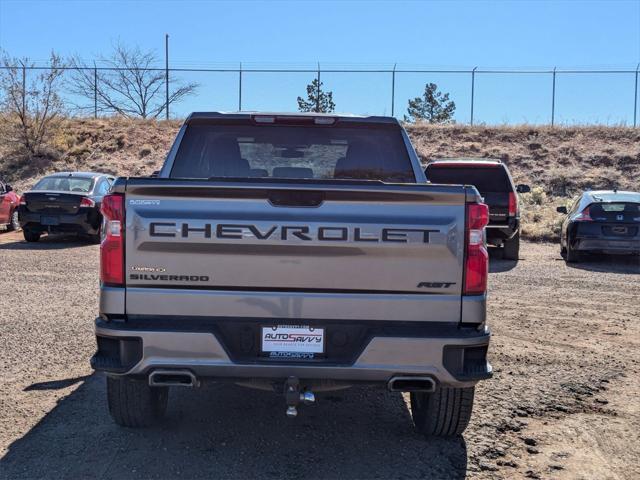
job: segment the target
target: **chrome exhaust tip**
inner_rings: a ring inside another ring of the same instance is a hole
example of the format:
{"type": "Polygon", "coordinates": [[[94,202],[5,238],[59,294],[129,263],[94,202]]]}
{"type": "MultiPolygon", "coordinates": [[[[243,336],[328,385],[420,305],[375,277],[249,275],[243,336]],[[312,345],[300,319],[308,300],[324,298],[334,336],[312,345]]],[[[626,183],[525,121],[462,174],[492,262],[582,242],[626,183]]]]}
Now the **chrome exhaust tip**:
{"type": "Polygon", "coordinates": [[[430,393],[436,391],[436,383],[433,378],[429,377],[400,376],[390,378],[388,385],[388,389],[393,392],[426,392],[430,393]]]}
{"type": "Polygon", "coordinates": [[[149,386],[154,387],[166,387],[170,386],[185,387],[199,387],[200,383],[195,375],[191,371],[187,370],[156,369],[149,374],[149,386]]]}

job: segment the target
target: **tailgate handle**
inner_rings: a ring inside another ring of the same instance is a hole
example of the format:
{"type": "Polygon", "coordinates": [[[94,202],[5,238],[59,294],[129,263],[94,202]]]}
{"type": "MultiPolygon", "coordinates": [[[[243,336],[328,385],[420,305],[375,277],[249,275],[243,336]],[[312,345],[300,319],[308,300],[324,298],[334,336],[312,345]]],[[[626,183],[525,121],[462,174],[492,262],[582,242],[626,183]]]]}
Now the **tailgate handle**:
{"type": "Polygon", "coordinates": [[[324,202],[324,192],[316,191],[283,190],[282,190],[280,190],[269,193],[268,198],[269,202],[274,206],[279,207],[318,207],[324,202]]]}

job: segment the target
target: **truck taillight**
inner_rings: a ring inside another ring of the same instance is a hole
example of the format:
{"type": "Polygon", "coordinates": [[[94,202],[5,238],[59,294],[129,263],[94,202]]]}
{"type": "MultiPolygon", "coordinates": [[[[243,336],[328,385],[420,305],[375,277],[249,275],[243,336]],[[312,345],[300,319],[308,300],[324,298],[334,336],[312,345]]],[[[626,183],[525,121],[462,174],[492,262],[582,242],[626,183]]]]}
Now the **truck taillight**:
{"type": "Polygon", "coordinates": [[[124,286],[124,227],[125,223],[124,200],[123,194],[117,194],[104,195],[101,206],[101,212],[103,216],[102,239],[100,248],[101,254],[101,262],[100,279],[103,284],[113,286],[124,286]]]}
{"type": "Polygon", "coordinates": [[[19,205],[21,205],[26,206],[27,202],[26,201],[26,197],[23,195],[22,195],[19,200],[19,205]]]}
{"type": "Polygon", "coordinates": [[[512,192],[509,193],[508,204],[508,217],[512,217],[516,216],[517,212],[517,203],[518,201],[516,193],[512,192]]]}
{"type": "Polygon", "coordinates": [[[487,204],[477,203],[467,204],[467,216],[466,223],[467,231],[465,263],[464,278],[464,295],[476,295],[485,293],[487,287],[488,267],[488,252],[485,245],[485,228],[489,220],[489,210],[487,204]]]}

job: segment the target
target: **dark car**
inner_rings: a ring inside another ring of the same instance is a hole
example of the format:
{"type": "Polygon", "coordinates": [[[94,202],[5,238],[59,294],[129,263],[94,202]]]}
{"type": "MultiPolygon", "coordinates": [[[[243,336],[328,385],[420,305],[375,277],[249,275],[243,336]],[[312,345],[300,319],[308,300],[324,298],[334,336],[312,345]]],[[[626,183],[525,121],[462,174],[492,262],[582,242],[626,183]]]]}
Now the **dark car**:
{"type": "Polygon", "coordinates": [[[604,191],[588,191],[583,193],[575,200],[570,208],[562,207],[557,207],[557,211],[567,215],[562,224],[561,231],[561,254],[567,262],[578,262],[582,253],[599,253],[640,254],[640,193],[624,191],[604,191]]]}
{"type": "Polygon", "coordinates": [[[0,179],[0,230],[15,230],[19,229],[18,214],[19,197],[13,190],[11,186],[0,179]]]}
{"type": "Polygon", "coordinates": [[[19,211],[19,221],[23,229],[24,237],[28,242],[37,242],[43,233],[74,233],[85,236],[97,243],[100,239],[100,232],[102,221],[100,207],[103,196],[108,192],[114,180],[113,176],[100,173],[82,172],[62,172],[47,176],[38,181],[34,187],[21,196],[19,211]]]}
{"type": "Polygon", "coordinates": [[[519,254],[520,232],[520,214],[517,193],[529,192],[530,188],[526,185],[514,185],[511,175],[506,165],[499,160],[463,158],[460,159],[445,159],[435,160],[428,163],[425,169],[427,180],[433,183],[474,185],[484,198],[484,202],[489,206],[490,220],[486,228],[487,242],[495,246],[503,246],[503,258],[517,261],[519,254]]]}

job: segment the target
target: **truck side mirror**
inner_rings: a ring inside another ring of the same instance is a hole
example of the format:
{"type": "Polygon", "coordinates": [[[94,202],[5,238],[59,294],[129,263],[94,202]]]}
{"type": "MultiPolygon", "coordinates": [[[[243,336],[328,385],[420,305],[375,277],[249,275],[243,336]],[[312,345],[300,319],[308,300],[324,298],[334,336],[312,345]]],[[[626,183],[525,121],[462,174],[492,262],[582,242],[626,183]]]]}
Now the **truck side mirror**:
{"type": "Polygon", "coordinates": [[[516,186],[516,191],[519,193],[529,193],[531,190],[529,186],[524,184],[520,184],[516,186]]]}
{"type": "Polygon", "coordinates": [[[567,210],[566,206],[558,206],[556,209],[556,210],[558,213],[567,214],[567,210]]]}

